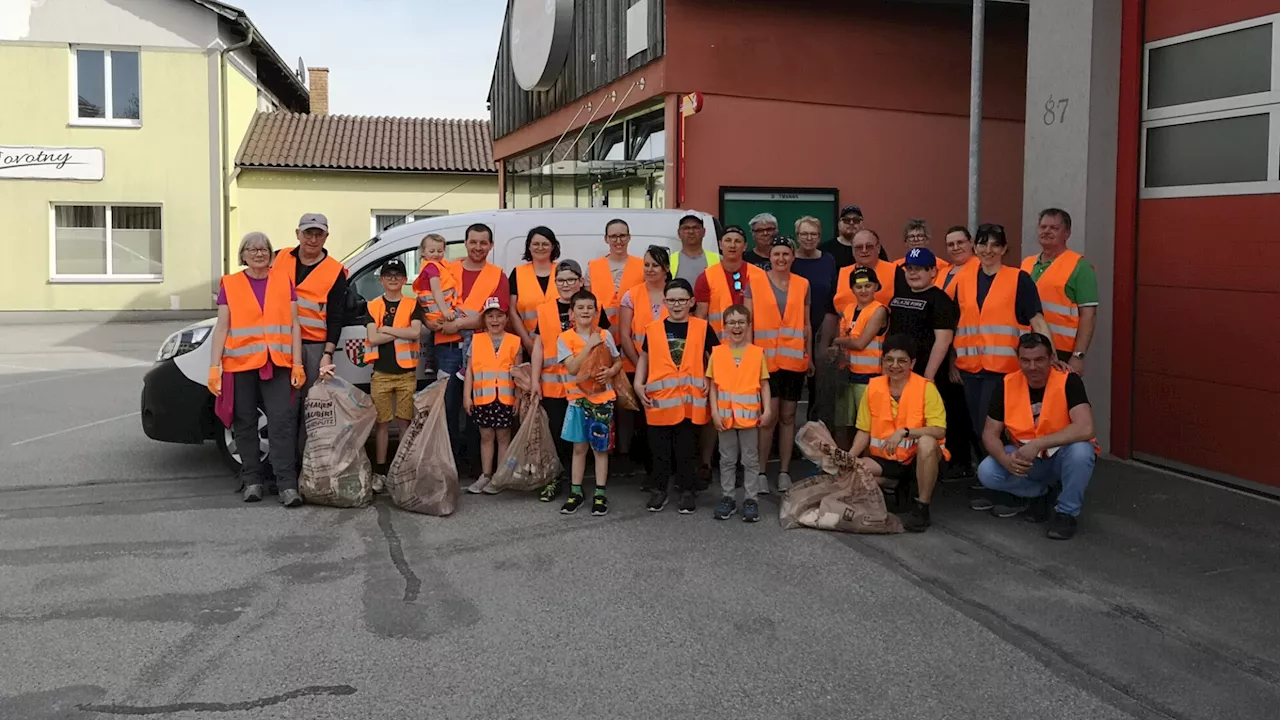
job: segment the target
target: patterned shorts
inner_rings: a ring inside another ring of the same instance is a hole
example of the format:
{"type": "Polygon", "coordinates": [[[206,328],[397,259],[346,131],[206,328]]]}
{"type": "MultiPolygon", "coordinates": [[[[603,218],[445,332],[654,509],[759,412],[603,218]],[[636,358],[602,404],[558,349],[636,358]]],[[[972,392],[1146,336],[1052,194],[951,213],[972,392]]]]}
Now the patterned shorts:
{"type": "Polygon", "coordinates": [[[387,423],[395,419],[412,420],[414,413],[414,395],[416,391],[416,373],[408,372],[400,374],[385,373],[374,371],[371,382],[371,396],[376,407],[378,423],[387,423]]]}

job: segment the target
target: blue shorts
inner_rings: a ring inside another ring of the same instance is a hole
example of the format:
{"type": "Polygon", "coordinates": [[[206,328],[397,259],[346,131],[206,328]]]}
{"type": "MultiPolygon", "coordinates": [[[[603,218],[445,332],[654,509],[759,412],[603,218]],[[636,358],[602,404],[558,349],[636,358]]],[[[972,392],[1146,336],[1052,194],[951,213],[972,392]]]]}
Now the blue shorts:
{"type": "Polygon", "coordinates": [[[572,443],[587,443],[592,445],[593,450],[607,452],[611,444],[612,425],[614,406],[612,401],[598,405],[583,401],[569,404],[566,412],[561,436],[564,441],[572,443]]]}

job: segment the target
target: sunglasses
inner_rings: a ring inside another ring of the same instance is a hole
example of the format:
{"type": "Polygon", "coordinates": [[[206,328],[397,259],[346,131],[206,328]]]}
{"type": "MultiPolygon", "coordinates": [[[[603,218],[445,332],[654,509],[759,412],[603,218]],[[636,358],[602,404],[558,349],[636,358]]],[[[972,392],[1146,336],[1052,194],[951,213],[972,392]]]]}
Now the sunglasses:
{"type": "Polygon", "coordinates": [[[732,273],[733,285],[733,289],[736,291],[742,291],[743,287],[742,282],[742,275],[741,271],[732,273]]]}

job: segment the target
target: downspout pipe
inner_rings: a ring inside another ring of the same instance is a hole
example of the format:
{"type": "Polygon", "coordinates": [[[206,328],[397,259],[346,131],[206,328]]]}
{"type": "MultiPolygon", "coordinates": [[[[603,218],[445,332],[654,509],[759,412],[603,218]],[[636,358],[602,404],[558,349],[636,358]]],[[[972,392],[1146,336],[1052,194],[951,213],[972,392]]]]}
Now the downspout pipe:
{"type": "Polygon", "coordinates": [[[229,147],[227,56],[231,53],[249,46],[255,40],[255,28],[250,24],[246,24],[246,40],[223,48],[220,52],[220,115],[222,198],[221,209],[222,214],[223,274],[231,273],[231,237],[229,224],[230,216],[230,188],[232,177],[230,170],[229,147]]]}
{"type": "Polygon", "coordinates": [[[985,34],[985,0],[973,0],[972,15],[969,133],[968,194],[968,223],[971,233],[976,235],[980,211],[981,182],[980,178],[981,168],[983,101],[984,50],[985,34]]]}

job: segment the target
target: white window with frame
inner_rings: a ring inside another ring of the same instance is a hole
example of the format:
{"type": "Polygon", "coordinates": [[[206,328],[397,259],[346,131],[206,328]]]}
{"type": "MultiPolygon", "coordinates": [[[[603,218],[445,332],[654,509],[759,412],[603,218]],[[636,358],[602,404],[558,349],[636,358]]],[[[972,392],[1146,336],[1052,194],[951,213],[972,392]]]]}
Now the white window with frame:
{"type": "Polygon", "coordinates": [[[56,204],[52,206],[51,280],[69,282],[138,282],[159,281],[163,279],[163,245],[162,208],[158,205],[94,205],[56,204]]]}
{"type": "Polygon", "coordinates": [[[82,125],[137,127],[141,125],[140,72],[140,51],[136,48],[111,48],[84,46],[72,46],[72,92],[71,124],[82,125]]]}
{"type": "Polygon", "coordinates": [[[1270,15],[1149,43],[1145,47],[1140,173],[1140,195],[1144,198],[1162,198],[1280,193],[1280,15],[1270,15]]]}
{"type": "Polygon", "coordinates": [[[448,215],[447,211],[437,210],[396,211],[382,210],[377,210],[372,213],[371,224],[371,235],[375,236],[387,229],[427,218],[448,215]]]}

